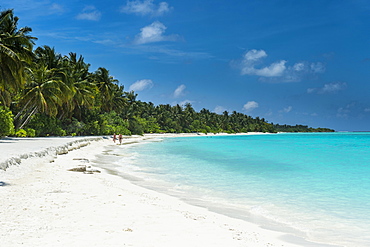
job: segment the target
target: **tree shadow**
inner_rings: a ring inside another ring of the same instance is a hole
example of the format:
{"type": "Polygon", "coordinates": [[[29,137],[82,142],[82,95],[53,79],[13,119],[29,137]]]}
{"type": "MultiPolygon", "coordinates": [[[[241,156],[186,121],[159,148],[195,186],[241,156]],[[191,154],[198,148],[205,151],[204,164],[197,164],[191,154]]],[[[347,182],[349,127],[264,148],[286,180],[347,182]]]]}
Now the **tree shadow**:
{"type": "Polygon", "coordinates": [[[5,186],[10,185],[4,182],[0,181],[0,188],[1,186],[5,186]]]}
{"type": "Polygon", "coordinates": [[[16,139],[9,137],[0,137],[0,143],[13,143],[17,141],[16,139]]]}

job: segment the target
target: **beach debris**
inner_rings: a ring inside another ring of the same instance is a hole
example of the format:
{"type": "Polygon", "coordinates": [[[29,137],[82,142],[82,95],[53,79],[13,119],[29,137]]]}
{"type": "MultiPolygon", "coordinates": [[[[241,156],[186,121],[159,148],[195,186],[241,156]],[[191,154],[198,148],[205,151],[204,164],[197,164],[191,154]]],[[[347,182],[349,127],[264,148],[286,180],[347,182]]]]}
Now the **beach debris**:
{"type": "Polygon", "coordinates": [[[88,166],[84,165],[79,165],[78,167],[72,168],[67,171],[82,172],[85,174],[101,173],[101,171],[96,169],[93,169],[89,164],[88,166]]]}
{"type": "Polygon", "coordinates": [[[68,171],[81,172],[86,172],[86,166],[80,166],[78,167],[69,169],[68,171]]]}
{"type": "MultiPolygon", "coordinates": [[[[94,169],[89,165],[81,164],[74,168],[69,169],[68,171],[80,172],[84,172],[82,173],[86,174],[101,173],[101,171],[96,169],[94,169]]],[[[89,159],[85,158],[73,158],[73,160],[78,161],[81,163],[88,163],[90,162],[89,159]]]]}

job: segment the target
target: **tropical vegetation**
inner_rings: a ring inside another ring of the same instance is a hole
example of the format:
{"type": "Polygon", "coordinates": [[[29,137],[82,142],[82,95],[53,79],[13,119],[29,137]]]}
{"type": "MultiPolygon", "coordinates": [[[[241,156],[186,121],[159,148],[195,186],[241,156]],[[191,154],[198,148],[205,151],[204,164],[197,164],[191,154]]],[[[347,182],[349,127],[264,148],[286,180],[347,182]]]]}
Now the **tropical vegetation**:
{"type": "Polygon", "coordinates": [[[315,129],[304,126],[275,125],[257,117],[256,118],[237,112],[218,114],[205,109],[198,112],[194,110],[191,104],[182,105],[155,105],[150,102],[143,102],[137,99],[137,93],[124,91],[124,86],[120,84],[118,80],[111,76],[106,68],[99,68],[95,71],[90,71],[90,64],[85,62],[83,56],[72,52],[67,55],[60,55],[54,48],[47,46],[34,47],[37,38],[30,35],[33,30],[29,27],[18,28],[18,17],[14,16],[13,10],[0,11],[0,136],[12,135],[17,136],[23,136],[106,135],[114,133],[119,133],[127,135],[149,133],[188,133],[192,132],[215,133],[223,132],[232,133],[242,132],[313,131],[333,131],[329,129],[315,129]]]}

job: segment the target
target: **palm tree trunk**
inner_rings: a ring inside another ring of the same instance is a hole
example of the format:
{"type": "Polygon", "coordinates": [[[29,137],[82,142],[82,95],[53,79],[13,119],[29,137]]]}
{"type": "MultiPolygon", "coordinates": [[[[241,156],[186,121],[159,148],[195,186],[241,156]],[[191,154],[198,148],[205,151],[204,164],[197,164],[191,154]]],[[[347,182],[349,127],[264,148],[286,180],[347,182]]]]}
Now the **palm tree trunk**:
{"type": "Polygon", "coordinates": [[[19,129],[19,127],[27,117],[30,113],[31,112],[32,112],[34,108],[32,107],[29,108],[24,110],[24,112],[22,109],[23,113],[24,114],[19,114],[18,119],[19,120],[14,120],[15,125],[15,129],[19,129]]]}
{"type": "Polygon", "coordinates": [[[19,127],[19,129],[22,129],[30,120],[33,115],[37,112],[38,108],[36,105],[32,111],[19,127]]]}
{"type": "Polygon", "coordinates": [[[14,118],[14,120],[16,120],[20,117],[22,113],[27,107],[31,101],[30,99],[24,106],[21,110],[21,112],[20,110],[14,118]]]}

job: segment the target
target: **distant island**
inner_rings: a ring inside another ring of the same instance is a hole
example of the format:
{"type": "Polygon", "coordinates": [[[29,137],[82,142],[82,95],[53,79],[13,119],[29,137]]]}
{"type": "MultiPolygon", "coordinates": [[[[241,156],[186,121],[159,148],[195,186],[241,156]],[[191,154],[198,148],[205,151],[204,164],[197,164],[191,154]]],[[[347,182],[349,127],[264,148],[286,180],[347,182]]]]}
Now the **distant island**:
{"type": "Polygon", "coordinates": [[[115,133],[126,135],[149,133],[188,133],[197,132],[208,133],[279,132],[335,132],[327,128],[312,128],[302,125],[291,126],[268,123],[264,118],[256,118],[234,111],[230,113],[226,111],[221,114],[216,114],[204,108],[198,112],[194,110],[191,104],[179,105],[155,105],[150,102],[143,102],[136,99],[137,95],[134,91],[126,92],[116,79],[109,74],[109,70],[101,67],[93,72],[89,71],[90,64],[86,63],[83,57],[71,52],[67,55],[62,55],[56,52],[54,48],[48,46],[34,47],[37,38],[30,35],[33,30],[29,27],[18,28],[18,17],[14,16],[13,10],[5,10],[0,13],[0,136],[15,136],[19,137],[52,136],[109,135],[115,133]]]}

